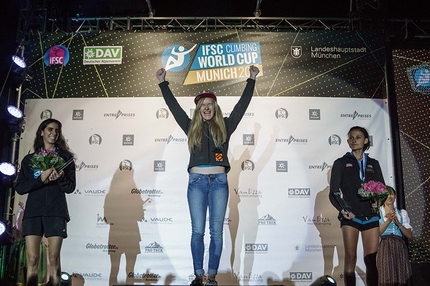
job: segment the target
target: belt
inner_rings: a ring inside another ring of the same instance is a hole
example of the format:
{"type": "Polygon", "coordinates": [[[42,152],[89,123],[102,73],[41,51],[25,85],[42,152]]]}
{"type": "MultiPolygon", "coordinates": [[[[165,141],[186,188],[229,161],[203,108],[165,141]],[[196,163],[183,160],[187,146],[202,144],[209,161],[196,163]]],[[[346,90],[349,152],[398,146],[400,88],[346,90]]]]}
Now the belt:
{"type": "Polygon", "coordinates": [[[197,166],[193,167],[190,170],[191,173],[206,174],[214,174],[225,173],[225,168],[224,166],[220,166],[202,167],[195,167],[197,166]]]}

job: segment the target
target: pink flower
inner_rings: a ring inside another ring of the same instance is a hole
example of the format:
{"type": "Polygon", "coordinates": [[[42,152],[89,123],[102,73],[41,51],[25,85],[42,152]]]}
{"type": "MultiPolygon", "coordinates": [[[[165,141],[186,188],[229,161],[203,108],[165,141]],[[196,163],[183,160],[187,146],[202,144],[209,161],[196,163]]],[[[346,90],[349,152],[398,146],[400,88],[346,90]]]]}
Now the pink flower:
{"type": "Polygon", "coordinates": [[[374,194],[379,195],[386,192],[386,187],[383,183],[371,180],[363,185],[363,189],[374,194]]]}

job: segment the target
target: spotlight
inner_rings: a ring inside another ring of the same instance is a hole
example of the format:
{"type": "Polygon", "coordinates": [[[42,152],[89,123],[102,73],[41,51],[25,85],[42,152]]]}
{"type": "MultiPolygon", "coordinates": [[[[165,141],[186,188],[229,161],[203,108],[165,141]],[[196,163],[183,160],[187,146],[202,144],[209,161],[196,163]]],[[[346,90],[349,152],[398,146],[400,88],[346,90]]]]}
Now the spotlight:
{"type": "Polygon", "coordinates": [[[15,69],[21,68],[19,69],[24,69],[28,66],[27,65],[24,60],[20,57],[16,55],[14,55],[13,57],[12,55],[12,60],[16,65],[18,68],[15,69]]]}
{"type": "Polygon", "coordinates": [[[66,272],[61,272],[61,281],[60,285],[63,286],[71,286],[72,284],[72,282],[71,275],[66,272]]]}
{"type": "Polygon", "coordinates": [[[7,162],[3,162],[1,163],[0,164],[0,179],[4,186],[8,188],[13,186],[13,183],[16,177],[16,167],[12,164],[7,162]]]}
{"type": "Polygon", "coordinates": [[[11,132],[16,133],[21,132],[22,125],[24,120],[22,111],[18,108],[14,106],[10,105],[9,105],[6,110],[6,118],[9,124],[9,128],[11,132]]]}
{"type": "Polygon", "coordinates": [[[13,238],[8,229],[8,224],[3,221],[0,221],[0,245],[11,245],[13,242],[13,238]]]}
{"type": "Polygon", "coordinates": [[[337,284],[335,280],[335,279],[328,275],[325,275],[318,278],[311,284],[308,286],[336,286],[337,284]]]}
{"type": "Polygon", "coordinates": [[[15,87],[18,88],[27,78],[28,68],[27,70],[27,65],[24,60],[20,57],[16,55],[12,56],[12,58],[13,63],[11,67],[14,75],[14,79],[15,87]]]}

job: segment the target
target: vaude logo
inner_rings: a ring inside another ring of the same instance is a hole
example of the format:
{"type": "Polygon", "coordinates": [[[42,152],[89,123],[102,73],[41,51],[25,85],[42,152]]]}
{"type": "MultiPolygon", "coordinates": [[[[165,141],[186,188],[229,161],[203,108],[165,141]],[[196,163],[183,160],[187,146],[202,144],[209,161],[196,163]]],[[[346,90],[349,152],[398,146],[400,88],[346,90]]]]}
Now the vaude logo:
{"type": "Polygon", "coordinates": [[[126,134],[124,135],[123,136],[123,144],[121,145],[126,146],[133,146],[134,144],[134,135],[132,134],[126,134]]]}
{"type": "Polygon", "coordinates": [[[288,172],[288,161],[276,161],[276,172],[288,172]]]}
{"type": "Polygon", "coordinates": [[[290,280],[293,281],[309,281],[313,280],[312,277],[312,272],[290,272],[290,280]]]}
{"type": "Polygon", "coordinates": [[[243,145],[254,145],[254,134],[243,134],[243,145]]]}
{"type": "Polygon", "coordinates": [[[166,163],[164,160],[155,160],[154,163],[154,172],[163,172],[165,171],[166,163]]]}
{"type": "Polygon", "coordinates": [[[78,110],[73,110],[72,120],[83,120],[84,116],[84,110],[82,109],[78,110]]]}
{"type": "Polygon", "coordinates": [[[309,109],[309,120],[320,120],[321,118],[320,113],[320,109],[309,109]]]}

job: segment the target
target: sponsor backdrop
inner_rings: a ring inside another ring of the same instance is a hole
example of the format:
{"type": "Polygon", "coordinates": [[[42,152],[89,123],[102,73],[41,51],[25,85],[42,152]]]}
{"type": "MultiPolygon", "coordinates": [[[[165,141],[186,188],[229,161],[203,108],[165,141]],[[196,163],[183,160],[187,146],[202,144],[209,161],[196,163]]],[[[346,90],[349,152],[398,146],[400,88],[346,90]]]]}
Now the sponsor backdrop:
{"type": "MultiPolygon", "coordinates": [[[[343,247],[336,211],[328,201],[330,170],[334,160],[349,151],[345,136],[351,126],[360,125],[369,129],[372,143],[370,155],[380,160],[387,183],[393,184],[392,153],[388,108],[384,94],[384,52],[378,35],[365,35],[354,32],[277,33],[273,32],[196,32],[189,33],[147,32],[143,33],[51,34],[28,48],[33,75],[25,90],[26,127],[20,142],[20,159],[30,150],[37,126],[45,118],[53,117],[63,122],[64,133],[77,158],[77,189],[68,198],[71,220],[68,226],[69,237],[65,240],[62,252],[62,266],[65,271],[82,275],[87,286],[133,284],[186,285],[194,278],[189,243],[191,230],[186,197],[188,152],[186,135],[178,127],[160,95],[154,73],[161,65],[167,69],[171,87],[184,109],[191,115],[194,107],[191,96],[204,88],[214,90],[227,117],[243,90],[249,64],[259,65],[261,71],[254,97],[243,119],[231,139],[229,158],[233,169],[229,172],[230,198],[224,227],[224,248],[218,277],[219,283],[227,285],[308,284],[323,274],[330,274],[343,286],[343,247]]],[[[363,285],[364,269],[362,259],[358,259],[357,274],[359,285],[363,285]]]]}

